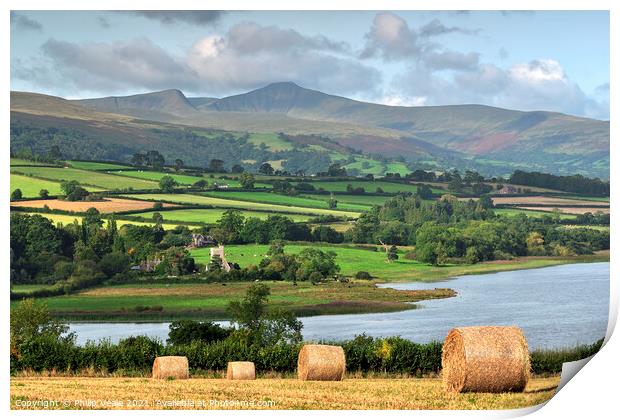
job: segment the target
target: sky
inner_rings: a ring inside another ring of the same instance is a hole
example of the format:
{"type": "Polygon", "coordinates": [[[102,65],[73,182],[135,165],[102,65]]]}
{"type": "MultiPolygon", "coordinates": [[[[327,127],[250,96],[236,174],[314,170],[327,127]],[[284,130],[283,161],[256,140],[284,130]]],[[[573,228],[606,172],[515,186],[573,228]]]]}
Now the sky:
{"type": "Polygon", "coordinates": [[[346,11],[339,12],[273,11],[11,11],[11,89],[74,98],[127,95],[169,89],[180,89],[188,96],[223,97],[259,88],[273,82],[292,81],[303,87],[370,102],[408,106],[466,104],[473,103],[522,110],[545,110],[609,120],[609,13],[605,11],[537,11],[533,12],[465,11],[346,11]]]}

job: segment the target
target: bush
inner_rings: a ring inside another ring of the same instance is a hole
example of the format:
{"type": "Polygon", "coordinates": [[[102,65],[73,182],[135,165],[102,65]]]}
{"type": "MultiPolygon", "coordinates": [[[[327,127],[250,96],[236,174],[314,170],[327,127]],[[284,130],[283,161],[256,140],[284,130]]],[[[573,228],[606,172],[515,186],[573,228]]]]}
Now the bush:
{"type": "Polygon", "coordinates": [[[136,370],[151,369],[154,359],[158,356],[163,354],[164,347],[159,340],[153,339],[146,336],[138,336],[136,337],[130,337],[119,342],[118,347],[119,358],[118,361],[118,368],[131,371],[136,370]]]}
{"type": "Polygon", "coordinates": [[[371,280],[373,277],[368,272],[364,271],[359,271],[355,274],[355,278],[361,280],[371,280]]]}
{"type": "Polygon", "coordinates": [[[200,322],[188,320],[174,321],[170,324],[168,338],[167,342],[172,345],[176,345],[189,344],[194,341],[198,341],[204,343],[208,343],[222,340],[228,337],[233,330],[223,328],[218,325],[211,322],[200,322]]]}

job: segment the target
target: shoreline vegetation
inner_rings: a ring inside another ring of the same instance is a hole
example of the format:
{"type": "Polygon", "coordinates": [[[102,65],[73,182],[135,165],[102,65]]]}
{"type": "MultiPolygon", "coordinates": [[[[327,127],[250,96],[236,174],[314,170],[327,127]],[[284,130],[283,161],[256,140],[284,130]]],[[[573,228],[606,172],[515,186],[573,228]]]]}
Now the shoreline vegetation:
{"type": "MultiPolygon", "coordinates": [[[[404,291],[388,288],[377,288],[377,284],[420,281],[425,282],[441,281],[464,275],[489,274],[500,272],[541,268],[565,264],[601,262],[609,262],[609,250],[595,254],[569,257],[525,257],[507,261],[494,261],[465,266],[461,265],[432,267],[426,266],[423,273],[413,271],[411,279],[391,280],[384,278],[367,281],[353,280],[347,283],[333,282],[314,285],[308,282],[293,283],[286,281],[263,281],[273,289],[270,307],[290,310],[298,316],[308,316],[394,312],[417,309],[416,302],[432,299],[456,297],[456,292],[449,288],[404,291]]],[[[229,298],[240,297],[251,283],[244,282],[228,283],[210,283],[169,279],[156,282],[148,281],[98,287],[81,291],[75,294],[43,298],[54,318],[64,321],[83,322],[166,322],[180,319],[211,320],[227,320],[226,306],[229,298]]],[[[13,300],[12,306],[19,301],[13,300]]]]}

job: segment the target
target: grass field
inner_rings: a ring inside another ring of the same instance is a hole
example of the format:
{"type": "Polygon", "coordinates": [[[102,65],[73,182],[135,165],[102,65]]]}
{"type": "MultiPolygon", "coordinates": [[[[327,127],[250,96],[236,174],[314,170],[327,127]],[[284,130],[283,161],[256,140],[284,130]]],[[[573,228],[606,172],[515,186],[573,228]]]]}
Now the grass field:
{"type": "Polygon", "coordinates": [[[11,192],[16,189],[20,189],[24,198],[30,198],[39,197],[40,190],[47,189],[50,195],[56,195],[61,194],[60,183],[56,182],[36,179],[12,173],[10,175],[10,188],[11,192]]]}
{"type": "Polygon", "coordinates": [[[201,177],[178,174],[165,172],[145,171],[139,170],[124,170],[112,172],[113,174],[126,177],[138,178],[140,179],[154,181],[158,183],[162,177],[167,176],[171,177],[181,185],[191,185],[200,180],[207,180],[213,182],[213,180],[209,180],[201,177]]]}
{"type": "MultiPolygon", "coordinates": [[[[338,202],[339,206],[346,203],[350,204],[354,204],[365,205],[369,207],[376,205],[381,205],[391,198],[390,196],[357,195],[345,194],[339,193],[335,193],[334,197],[338,202]]],[[[319,200],[327,200],[329,197],[329,195],[314,194],[303,194],[304,197],[308,197],[319,200]]]]}
{"type": "MultiPolygon", "coordinates": [[[[160,319],[189,318],[224,319],[228,318],[227,306],[230,301],[243,298],[251,282],[222,284],[216,283],[182,284],[136,284],[98,287],[70,295],[42,298],[54,315],[64,319],[160,319]],[[153,313],[136,312],[135,308],[139,306],[159,306],[163,306],[163,310],[153,313]]],[[[287,282],[266,282],[271,290],[269,306],[289,309],[299,315],[317,315],[398,311],[413,308],[409,302],[454,296],[454,292],[448,289],[403,291],[385,288],[376,288],[372,282],[340,283],[331,282],[314,286],[308,282],[302,282],[297,285],[287,282]]]]}
{"type": "MultiPolygon", "coordinates": [[[[328,205],[329,195],[316,195],[315,198],[311,198],[300,196],[290,196],[266,192],[230,192],[215,191],[204,194],[209,196],[227,199],[234,199],[244,201],[273,204],[327,209],[328,205]]],[[[371,206],[367,205],[348,203],[343,201],[338,203],[337,210],[361,211],[365,211],[369,210],[371,206]]]]}
{"type": "Polygon", "coordinates": [[[391,162],[386,164],[386,173],[398,173],[402,175],[400,176],[403,176],[411,172],[404,163],[398,162],[391,162]]]}
{"type": "Polygon", "coordinates": [[[343,167],[348,170],[355,169],[359,171],[360,174],[372,174],[375,176],[379,176],[385,174],[385,166],[380,162],[376,160],[367,158],[360,157],[356,157],[356,161],[352,163],[348,164],[343,167]]]}
{"type": "MultiPolygon", "coordinates": [[[[492,210],[498,215],[511,216],[516,216],[520,214],[524,214],[529,217],[553,216],[551,212],[538,211],[534,210],[527,210],[515,208],[496,208],[492,210]]],[[[563,220],[568,220],[575,219],[575,215],[565,214],[560,213],[560,218],[563,220]]]]}
{"type": "Polygon", "coordinates": [[[600,202],[604,204],[605,203],[609,203],[610,201],[610,197],[589,196],[584,196],[573,195],[569,196],[562,196],[562,198],[591,201],[600,202]]]}
{"type": "MultiPolygon", "coordinates": [[[[50,220],[55,224],[60,223],[66,225],[72,223],[77,219],[81,224],[82,218],[83,217],[79,216],[58,214],[38,213],[25,213],[32,215],[37,214],[50,220]]],[[[143,225],[153,226],[155,223],[146,222],[142,222],[122,220],[117,220],[117,226],[120,227],[126,225],[143,225]]],[[[165,230],[169,230],[173,229],[178,225],[165,223],[161,225],[165,230]]]]}
{"type": "Polygon", "coordinates": [[[310,183],[316,188],[322,188],[327,191],[340,192],[346,192],[349,183],[353,188],[363,187],[367,192],[376,192],[376,188],[381,188],[384,192],[388,193],[409,192],[413,193],[417,192],[417,186],[415,185],[400,183],[395,183],[383,181],[371,181],[373,182],[365,181],[311,181],[310,183]]]}
{"type": "Polygon", "coordinates": [[[348,217],[355,218],[359,216],[359,213],[324,209],[314,209],[303,207],[279,205],[260,203],[251,203],[246,201],[225,199],[217,197],[212,197],[204,195],[184,194],[142,194],[140,195],[127,195],[127,197],[149,200],[167,201],[177,203],[207,205],[224,208],[236,208],[250,210],[263,210],[273,212],[321,215],[331,215],[339,217],[348,217]]]}
{"type": "Polygon", "coordinates": [[[282,139],[275,133],[251,133],[248,140],[251,143],[258,146],[262,143],[266,145],[268,150],[275,151],[291,150],[293,147],[292,143],[282,139]]]}
{"type": "Polygon", "coordinates": [[[18,158],[10,158],[10,166],[46,166],[53,165],[49,163],[39,162],[32,161],[18,158]]]}
{"type": "Polygon", "coordinates": [[[101,172],[88,171],[70,168],[29,167],[28,168],[20,167],[11,171],[18,171],[24,174],[57,181],[65,180],[68,181],[75,180],[83,184],[90,185],[107,189],[122,189],[126,188],[141,189],[149,189],[158,188],[158,184],[152,181],[128,178],[101,172]]]}
{"type": "MultiPolygon", "coordinates": [[[[189,223],[194,222],[212,224],[216,223],[221,217],[226,210],[222,209],[183,209],[179,210],[159,211],[165,220],[188,222],[189,223]]],[[[279,215],[287,217],[296,222],[306,221],[315,216],[311,215],[288,214],[273,212],[263,212],[244,210],[241,212],[246,218],[253,217],[264,220],[271,215],[279,215]]],[[[154,212],[141,213],[131,214],[134,216],[144,217],[146,219],[151,219],[154,212]]]]}
{"type": "MultiPolygon", "coordinates": [[[[494,261],[469,265],[465,264],[453,265],[434,266],[411,260],[404,259],[404,250],[399,251],[399,260],[390,263],[386,263],[385,253],[350,247],[318,245],[291,245],[285,245],[285,253],[298,253],[308,247],[320,247],[323,251],[331,250],[337,254],[336,261],[340,268],[343,275],[352,276],[359,271],[366,271],[381,281],[432,281],[467,274],[479,274],[491,272],[543,267],[565,263],[573,261],[570,257],[563,258],[555,257],[534,257],[520,258],[509,261],[494,261]]],[[[269,245],[227,245],[225,249],[227,259],[236,262],[242,267],[259,263],[267,253],[269,245]]],[[[208,248],[191,250],[192,255],[197,262],[206,263],[210,260],[208,248]]]]}
{"type": "Polygon", "coordinates": [[[73,168],[87,170],[116,170],[131,169],[131,167],[127,165],[124,165],[112,163],[107,163],[84,161],[67,161],[68,164],[73,168]]]}
{"type": "Polygon", "coordinates": [[[157,380],[142,378],[32,377],[12,377],[10,381],[10,409],[19,409],[25,401],[40,402],[38,409],[47,401],[55,401],[48,409],[99,409],[106,408],[129,409],[170,409],[175,402],[190,401],[199,409],[376,409],[447,409],[457,410],[510,409],[526,407],[544,403],[553,397],[559,383],[559,376],[545,378],[532,378],[524,392],[495,394],[479,393],[447,394],[440,378],[381,378],[346,378],[340,382],[301,381],[294,379],[258,379],[254,381],[229,381],[222,379],[157,380]],[[118,401],[117,406],[104,406],[106,401],[118,401]],[[94,407],[84,406],[83,401],[93,401],[94,407]]]}
{"type": "MultiPolygon", "coordinates": [[[[118,198],[106,198],[101,201],[71,201],[57,200],[34,200],[14,202],[11,206],[18,207],[41,208],[47,206],[51,209],[55,209],[74,212],[84,212],[91,208],[95,208],[102,213],[109,213],[129,211],[136,211],[149,209],[153,207],[153,203],[145,201],[133,200],[118,198]]],[[[174,207],[174,204],[165,203],[163,207],[174,207]]]]}
{"type": "MultiPolygon", "coordinates": [[[[360,187],[364,188],[366,192],[371,193],[376,192],[377,188],[381,188],[386,193],[395,194],[401,192],[407,192],[416,193],[419,185],[413,184],[401,183],[382,181],[312,181],[308,182],[316,187],[314,188],[322,188],[327,191],[346,193],[347,187],[349,184],[354,188],[360,187]]],[[[440,194],[438,195],[449,193],[444,189],[434,185],[431,189],[434,194],[440,194]]]]}

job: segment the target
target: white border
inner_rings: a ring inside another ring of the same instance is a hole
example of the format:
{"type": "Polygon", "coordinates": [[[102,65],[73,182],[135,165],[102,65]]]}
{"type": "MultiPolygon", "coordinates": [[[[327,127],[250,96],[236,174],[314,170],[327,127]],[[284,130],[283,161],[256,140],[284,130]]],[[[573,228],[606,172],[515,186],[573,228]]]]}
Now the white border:
{"type": "MultiPolygon", "coordinates": [[[[590,0],[586,1],[568,0],[559,1],[547,0],[471,0],[415,1],[392,0],[374,1],[361,0],[355,1],[301,0],[294,2],[279,0],[264,0],[259,3],[246,0],[213,0],[207,1],[177,0],[173,2],[140,0],[131,1],[123,0],[94,1],[60,0],[52,2],[41,0],[4,0],[2,4],[2,41],[4,60],[1,70],[4,87],[2,98],[2,131],[5,142],[0,164],[7,175],[9,170],[8,151],[9,145],[8,136],[10,120],[9,104],[10,78],[9,54],[10,44],[10,25],[9,10],[124,10],[155,9],[186,10],[205,9],[238,10],[344,10],[348,9],[369,10],[591,10],[611,10],[611,78],[618,75],[618,40],[620,36],[620,2],[611,0],[590,0]]],[[[399,412],[357,412],[345,411],[336,413],[341,418],[370,418],[378,414],[383,417],[400,418],[422,417],[427,418],[488,418],[513,417],[533,412],[530,418],[536,419],[585,417],[608,418],[617,411],[617,387],[616,378],[620,377],[618,357],[620,347],[619,338],[610,335],[614,327],[618,311],[617,263],[612,258],[611,269],[611,290],[610,321],[606,346],[557,395],[544,406],[521,410],[464,412],[460,411],[433,412],[429,411],[399,412]]],[[[9,392],[9,357],[0,357],[0,366],[5,385],[1,389],[4,410],[16,418],[65,417],[84,418],[84,412],[20,412],[8,410],[9,392]]],[[[1,348],[8,349],[8,321],[9,315],[8,278],[9,256],[7,239],[0,244],[0,259],[5,274],[3,278],[4,290],[1,294],[3,333],[0,338],[1,348]]],[[[615,78],[611,83],[611,178],[617,182],[619,167],[613,164],[617,161],[618,130],[615,121],[619,107],[619,96],[615,78]]],[[[264,412],[230,412],[219,411],[206,414],[211,418],[223,418],[227,416],[262,418],[290,418],[292,413],[286,411],[264,412]]],[[[152,419],[154,412],[131,413],[125,412],[88,412],[88,417],[115,416],[152,419]]],[[[2,238],[8,238],[8,199],[0,201],[3,216],[0,223],[2,238]]],[[[167,417],[203,417],[206,413],[180,411],[161,413],[167,417]]],[[[3,197],[9,197],[9,176],[2,178],[3,197]]],[[[612,182],[612,208],[618,196],[618,184],[612,182]]],[[[322,416],[321,412],[299,413],[295,411],[294,416],[322,416]]],[[[612,236],[612,248],[617,250],[618,240],[612,236]]],[[[615,232],[618,224],[613,217],[611,231],[615,232]]]]}

